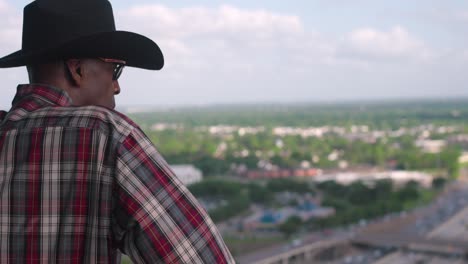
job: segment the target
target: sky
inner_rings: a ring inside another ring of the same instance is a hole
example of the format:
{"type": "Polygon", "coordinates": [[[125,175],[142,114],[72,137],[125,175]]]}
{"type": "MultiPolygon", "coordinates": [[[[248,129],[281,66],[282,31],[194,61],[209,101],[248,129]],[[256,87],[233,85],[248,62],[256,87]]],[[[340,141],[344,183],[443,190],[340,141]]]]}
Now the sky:
{"type": "MultiPolygon", "coordinates": [[[[252,103],[332,102],[337,101],[431,99],[468,97],[468,1],[449,0],[255,0],[222,0],[171,0],[111,0],[118,29],[140,33],[152,39],[159,45],[165,56],[165,67],[160,71],[150,71],[126,67],[120,81],[122,92],[116,99],[119,106],[156,106],[252,103]]],[[[31,1],[17,0],[0,0],[0,56],[4,56],[21,48],[22,8],[31,1]]],[[[9,109],[18,83],[28,83],[25,67],[0,70],[0,78],[3,82],[3,90],[0,99],[0,109],[9,109]]]]}

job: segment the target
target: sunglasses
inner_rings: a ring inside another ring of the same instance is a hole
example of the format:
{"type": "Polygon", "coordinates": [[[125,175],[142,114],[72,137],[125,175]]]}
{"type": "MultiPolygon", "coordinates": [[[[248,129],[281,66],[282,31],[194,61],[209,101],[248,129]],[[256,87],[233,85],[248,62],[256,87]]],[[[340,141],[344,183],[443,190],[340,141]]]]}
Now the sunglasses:
{"type": "Polygon", "coordinates": [[[113,76],[112,78],[115,82],[121,76],[124,66],[125,68],[126,62],[126,61],[114,59],[104,58],[99,57],[100,60],[107,63],[111,63],[114,64],[113,76]]]}

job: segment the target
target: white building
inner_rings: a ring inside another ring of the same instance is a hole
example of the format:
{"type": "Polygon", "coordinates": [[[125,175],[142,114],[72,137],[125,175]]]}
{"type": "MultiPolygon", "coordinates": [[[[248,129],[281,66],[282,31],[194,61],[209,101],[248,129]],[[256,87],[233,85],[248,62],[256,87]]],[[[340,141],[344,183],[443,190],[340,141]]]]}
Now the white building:
{"type": "Polygon", "coordinates": [[[372,172],[366,173],[352,172],[348,172],[333,174],[323,175],[319,175],[313,178],[314,181],[321,182],[331,180],[335,181],[341,184],[346,185],[350,184],[356,181],[373,182],[378,180],[389,179],[393,181],[397,185],[401,185],[405,184],[410,181],[415,181],[425,187],[430,187],[432,183],[432,176],[428,174],[422,172],[414,171],[387,171],[385,172],[372,172]]]}
{"type": "Polygon", "coordinates": [[[463,152],[459,158],[459,163],[468,163],[468,152],[463,152]]]}
{"type": "Polygon", "coordinates": [[[429,153],[438,153],[442,151],[442,150],[447,144],[445,140],[417,140],[415,143],[416,146],[421,148],[424,152],[429,153]]]}
{"type": "Polygon", "coordinates": [[[177,177],[181,180],[183,184],[187,186],[201,181],[203,177],[201,171],[192,165],[171,165],[171,168],[177,177]]]}

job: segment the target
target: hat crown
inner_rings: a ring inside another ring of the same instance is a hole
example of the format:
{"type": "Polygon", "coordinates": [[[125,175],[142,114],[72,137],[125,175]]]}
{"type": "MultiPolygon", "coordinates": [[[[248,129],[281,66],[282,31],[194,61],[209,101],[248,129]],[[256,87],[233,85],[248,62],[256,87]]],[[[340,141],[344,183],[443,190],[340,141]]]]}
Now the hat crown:
{"type": "Polygon", "coordinates": [[[103,32],[110,32],[116,30],[112,8],[108,0],[75,0],[71,1],[55,0],[37,0],[28,5],[24,9],[22,47],[24,51],[37,49],[39,47],[47,48],[49,44],[63,43],[80,37],[103,32]]]}
{"type": "Polygon", "coordinates": [[[0,58],[0,68],[16,67],[41,63],[53,60],[72,58],[94,58],[101,57],[117,59],[126,61],[127,66],[147,69],[158,70],[164,66],[164,56],[156,43],[145,36],[131,32],[116,30],[112,8],[109,0],[37,0],[24,7],[22,49],[0,58]]]}

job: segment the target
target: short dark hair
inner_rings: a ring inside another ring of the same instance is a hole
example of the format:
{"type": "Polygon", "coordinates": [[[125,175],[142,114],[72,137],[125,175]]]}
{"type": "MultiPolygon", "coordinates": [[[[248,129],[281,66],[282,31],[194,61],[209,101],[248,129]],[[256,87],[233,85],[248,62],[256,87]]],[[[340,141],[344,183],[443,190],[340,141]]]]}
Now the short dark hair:
{"type": "Polygon", "coordinates": [[[27,65],[27,69],[30,83],[44,83],[58,73],[58,67],[63,67],[64,72],[65,76],[64,77],[69,81],[73,82],[73,79],[64,60],[60,59],[56,59],[58,60],[44,62],[34,63],[27,65]]]}

